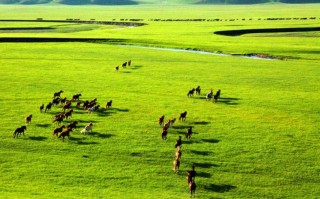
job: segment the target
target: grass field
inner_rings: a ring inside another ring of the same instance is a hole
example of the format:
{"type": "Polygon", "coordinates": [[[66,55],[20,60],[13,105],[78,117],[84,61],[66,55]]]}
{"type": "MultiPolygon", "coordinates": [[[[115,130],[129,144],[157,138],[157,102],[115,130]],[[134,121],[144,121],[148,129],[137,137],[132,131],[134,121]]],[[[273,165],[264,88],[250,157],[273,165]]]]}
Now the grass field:
{"type": "Polygon", "coordinates": [[[1,113],[0,142],[0,198],[185,198],[189,197],[185,173],[195,163],[197,174],[197,198],[319,198],[319,122],[319,54],[320,50],[319,33],[251,34],[238,37],[216,36],[213,32],[219,30],[254,28],[295,27],[316,27],[319,23],[319,5],[270,5],[240,6],[116,6],[106,7],[92,6],[88,7],[74,6],[0,6],[0,19],[59,19],[74,18],[103,20],[140,18],[149,25],[133,28],[85,24],[30,22],[0,22],[0,38],[5,37],[24,37],[115,38],[126,39],[120,44],[128,44],[185,49],[191,48],[203,51],[244,54],[253,52],[288,57],[284,60],[268,60],[229,56],[220,56],[181,52],[173,52],[107,43],[73,42],[51,43],[0,43],[0,89],[1,93],[0,108],[1,113]],[[58,126],[52,123],[53,117],[62,110],[61,105],[55,107],[48,113],[39,113],[39,105],[51,102],[53,93],[63,89],[62,97],[70,98],[73,94],[82,93],[81,101],[96,98],[102,108],[112,98],[113,104],[111,110],[101,110],[90,114],[72,104],[74,111],[73,117],[62,124],[68,124],[72,121],[79,121],[79,126],[65,142],[52,136],[51,131],[58,126]],[[184,111],[189,111],[185,122],[178,121],[168,130],[168,141],[161,140],[161,128],[157,123],[158,117],[164,114],[166,119],[177,117],[184,111]],[[247,20],[210,22],[156,22],[149,19],[165,19],[216,18],[227,19],[238,18],[247,20]],[[175,153],[174,144],[179,135],[183,136],[181,165],[179,174],[174,174],[172,170],[175,153]],[[14,139],[12,134],[16,128],[24,124],[24,117],[33,113],[33,118],[24,136],[14,139]],[[211,88],[222,91],[221,98],[217,103],[205,101],[205,95],[211,88]],[[272,21],[257,19],[269,17],[307,17],[309,20],[294,20],[272,21]],[[187,91],[199,85],[203,88],[201,96],[187,97],[187,91]],[[79,132],[88,122],[93,122],[93,132],[85,136],[79,132]],[[115,72],[114,67],[130,59],[133,65],[115,72]],[[1,30],[8,27],[13,28],[33,27],[35,31],[15,31],[1,30]],[[194,134],[190,140],[183,139],[188,126],[193,126],[194,134]],[[36,27],[51,27],[50,31],[39,31],[36,27]]]}

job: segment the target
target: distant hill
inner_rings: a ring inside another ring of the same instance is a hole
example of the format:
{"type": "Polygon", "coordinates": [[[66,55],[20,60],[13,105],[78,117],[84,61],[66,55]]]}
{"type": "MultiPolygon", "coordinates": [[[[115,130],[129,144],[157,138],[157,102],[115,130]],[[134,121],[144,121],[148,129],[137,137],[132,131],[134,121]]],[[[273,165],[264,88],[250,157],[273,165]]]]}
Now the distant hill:
{"type": "MultiPolygon", "coordinates": [[[[150,0],[146,1],[140,0],[0,0],[0,4],[23,4],[27,5],[38,4],[45,4],[49,3],[54,4],[77,5],[129,5],[142,4],[147,2],[150,3],[156,3],[154,4],[161,2],[160,0],[153,0],[155,1],[150,0]]],[[[167,0],[167,2],[175,3],[188,4],[248,4],[271,3],[292,3],[296,4],[309,3],[320,3],[320,0],[178,0],[167,0]]]]}

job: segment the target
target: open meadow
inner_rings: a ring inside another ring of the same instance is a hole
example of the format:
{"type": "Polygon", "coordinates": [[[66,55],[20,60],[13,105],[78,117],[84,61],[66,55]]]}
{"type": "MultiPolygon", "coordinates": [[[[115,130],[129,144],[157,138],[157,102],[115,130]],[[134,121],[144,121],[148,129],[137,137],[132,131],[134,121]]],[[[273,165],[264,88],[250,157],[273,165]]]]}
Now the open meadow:
{"type": "Polygon", "coordinates": [[[216,5],[160,5],[106,6],[72,6],[40,5],[36,6],[0,5],[0,108],[1,115],[0,136],[0,198],[136,198],[181,199],[190,197],[186,174],[195,165],[196,198],[212,199],[221,198],[318,198],[320,194],[320,146],[319,142],[320,84],[320,32],[307,29],[319,27],[320,15],[320,4],[291,5],[276,4],[236,6],[216,5]],[[50,111],[40,112],[39,107],[52,101],[54,92],[62,90],[61,97],[70,100],[74,94],[81,93],[80,102],[97,98],[99,109],[90,113],[72,102],[73,115],[59,125],[53,122],[55,114],[63,112],[63,104],[52,106],[50,111]],[[217,31],[273,28],[302,28],[307,31],[245,34],[240,36],[228,36],[213,34],[217,31]],[[64,141],[52,135],[52,130],[61,125],[67,125],[76,120],[77,126],[64,141]],[[182,135],[182,154],[179,174],[173,173],[173,162],[175,158],[175,142],[182,135]],[[165,115],[165,120],[178,118],[168,130],[167,141],[161,138],[162,127],[158,123],[158,117],[165,115]],[[215,92],[221,88],[221,95],[217,102],[206,101],[206,94],[211,89],[215,92]],[[23,125],[27,125],[26,134],[13,139],[14,130],[23,125]],[[120,24],[104,25],[97,21],[145,23],[141,26],[120,24]],[[187,97],[188,90],[201,86],[201,94],[187,97]],[[84,135],[80,132],[89,122],[93,123],[92,131],[84,135]],[[189,141],[184,137],[188,127],[193,127],[193,135],[189,141]],[[179,114],[187,110],[186,121],[179,121],[179,114]],[[32,114],[31,124],[25,124],[25,117],[32,114]],[[112,106],[106,111],[106,103],[112,99],[112,106]],[[122,63],[132,60],[131,65],[124,68],[122,63]],[[73,20],[78,19],[93,23],[78,23],[73,20]],[[45,20],[67,20],[72,20],[50,22],[45,20]],[[32,38],[27,42],[22,40],[26,38],[32,38]]]}

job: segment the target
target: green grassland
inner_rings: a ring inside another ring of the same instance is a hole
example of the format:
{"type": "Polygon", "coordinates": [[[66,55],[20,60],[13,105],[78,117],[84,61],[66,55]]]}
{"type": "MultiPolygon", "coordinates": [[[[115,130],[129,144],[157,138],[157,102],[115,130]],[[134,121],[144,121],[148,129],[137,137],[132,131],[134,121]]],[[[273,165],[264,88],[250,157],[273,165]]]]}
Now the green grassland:
{"type": "Polygon", "coordinates": [[[0,6],[0,19],[54,19],[79,18],[85,20],[142,19],[147,25],[135,28],[89,24],[30,22],[0,22],[0,29],[0,37],[101,38],[114,38],[125,39],[119,43],[97,42],[33,43],[0,43],[0,50],[0,108],[1,112],[0,141],[0,198],[189,198],[185,172],[195,163],[197,172],[197,198],[315,198],[319,197],[319,122],[319,55],[320,49],[319,32],[305,33],[250,34],[239,37],[218,36],[212,33],[218,30],[287,27],[316,27],[319,23],[319,5],[272,5],[238,6],[105,6],[0,6]],[[48,113],[39,113],[39,106],[52,100],[53,93],[62,89],[62,96],[70,99],[73,94],[82,93],[81,101],[96,98],[102,109],[90,114],[72,104],[74,113],[71,119],[63,122],[79,121],[79,126],[65,142],[52,136],[51,131],[58,126],[52,123],[54,115],[62,111],[61,104],[48,113]],[[253,52],[288,57],[284,60],[268,60],[229,56],[220,56],[181,52],[174,52],[128,46],[118,44],[131,44],[139,46],[167,47],[181,49],[195,49],[203,51],[244,54],[253,52]],[[157,123],[158,116],[165,115],[166,119],[177,117],[184,111],[189,111],[185,122],[178,121],[168,130],[168,141],[161,140],[161,128],[157,123]],[[175,152],[174,145],[179,135],[183,136],[181,165],[179,174],[174,174],[172,170],[175,152]],[[13,131],[24,123],[24,117],[33,113],[32,123],[28,125],[25,135],[16,139],[12,138],[13,131]],[[221,99],[216,103],[205,101],[205,93],[211,89],[222,90],[221,99]],[[294,20],[272,21],[257,19],[269,17],[317,17],[316,20],[294,20]],[[221,21],[184,22],[154,21],[149,19],[224,19],[221,21]],[[201,96],[186,97],[188,90],[199,85],[203,88],[201,96]],[[79,132],[88,122],[93,122],[93,132],[84,136],[79,132]],[[193,126],[195,132],[190,141],[183,138],[188,126],[193,126]],[[132,66],[115,72],[114,67],[132,59],[132,66]],[[33,27],[34,31],[11,31],[1,29],[33,27]],[[105,103],[112,99],[114,104],[111,110],[104,110],[105,103]],[[36,27],[51,27],[50,31],[39,31],[36,27]],[[224,20],[233,18],[246,19],[235,21],[224,20]]]}

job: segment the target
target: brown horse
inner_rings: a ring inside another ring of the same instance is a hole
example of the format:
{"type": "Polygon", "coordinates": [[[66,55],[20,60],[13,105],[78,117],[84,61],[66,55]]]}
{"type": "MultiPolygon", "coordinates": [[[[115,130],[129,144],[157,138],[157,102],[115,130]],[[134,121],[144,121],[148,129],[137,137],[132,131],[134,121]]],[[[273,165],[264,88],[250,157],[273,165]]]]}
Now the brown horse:
{"type": "Polygon", "coordinates": [[[72,117],[72,115],[73,109],[71,109],[67,111],[64,115],[67,120],[69,118],[67,117],[72,117]]]}
{"type": "Polygon", "coordinates": [[[190,181],[192,182],[189,182],[190,197],[191,198],[192,197],[192,194],[195,198],[196,184],[194,180],[190,181]]]}
{"type": "Polygon", "coordinates": [[[75,121],[71,123],[66,127],[69,128],[72,130],[76,128],[76,126],[78,123],[79,122],[75,121]]]}
{"type": "Polygon", "coordinates": [[[164,117],[166,116],[163,115],[159,117],[158,122],[160,126],[163,125],[164,121],[164,117]]]}
{"type": "Polygon", "coordinates": [[[165,140],[167,139],[167,130],[165,129],[163,129],[162,134],[162,139],[165,140]]]}
{"type": "Polygon", "coordinates": [[[67,136],[70,140],[70,132],[73,130],[70,128],[68,128],[64,130],[59,134],[58,138],[61,138],[61,136],[64,142],[64,138],[67,136]]]}
{"type": "Polygon", "coordinates": [[[180,135],[178,140],[176,140],[175,148],[180,147],[181,147],[182,144],[182,140],[180,135]]]}
{"type": "Polygon", "coordinates": [[[26,124],[30,124],[31,123],[32,115],[31,113],[30,115],[25,118],[25,120],[26,124]]]}
{"type": "Polygon", "coordinates": [[[176,158],[173,162],[174,168],[173,166],[173,170],[175,173],[179,173],[180,161],[180,159],[176,158]]]}
{"type": "Polygon", "coordinates": [[[182,151],[181,152],[181,147],[179,147],[181,146],[177,147],[177,150],[175,156],[176,154],[176,159],[181,159],[182,151]]]}
{"type": "Polygon", "coordinates": [[[63,124],[62,126],[55,128],[52,133],[53,137],[54,135],[58,136],[58,133],[62,132],[63,128],[65,128],[65,127],[63,124]]]}

